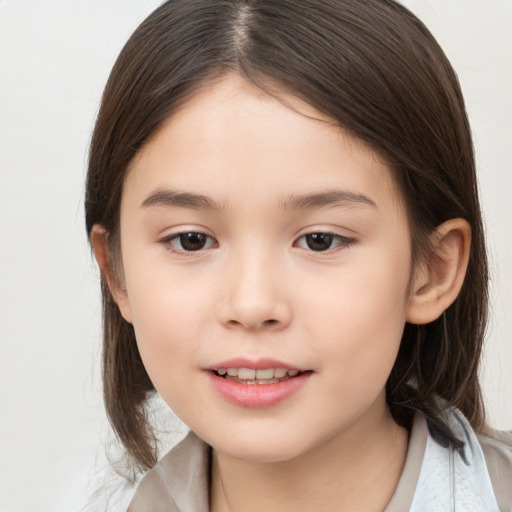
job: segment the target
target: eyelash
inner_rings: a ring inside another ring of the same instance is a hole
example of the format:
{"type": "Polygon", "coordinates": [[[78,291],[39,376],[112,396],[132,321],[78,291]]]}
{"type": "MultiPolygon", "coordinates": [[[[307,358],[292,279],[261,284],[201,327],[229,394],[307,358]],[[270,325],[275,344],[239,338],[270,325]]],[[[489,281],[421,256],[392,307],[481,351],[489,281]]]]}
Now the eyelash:
{"type": "Polygon", "coordinates": [[[215,239],[208,235],[202,232],[198,231],[186,231],[177,233],[159,240],[161,244],[172,252],[176,254],[188,256],[192,256],[195,254],[211,247],[201,247],[196,250],[188,250],[184,248],[182,243],[181,238],[188,235],[193,235],[197,236],[204,237],[209,241],[216,243],[215,239]],[[177,241],[180,242],[181,249],[176,248],[173,242],[177,241]]]}
{"type": "Polygon", "coordinates": [[[303,247],[304,249],[309,250],[316,253],[325,253],[330,254],[339,250],[350,247],[351,245],[355,243],[355,239],[346,237],[338,234],[326,231],[316,231],[307,233],[298,238],[294,245],[298,244],[300,240],[320,235],[330,237],[330,246],[334,242],[336,242],[336,246],[334,248],[330,247],[328,249],[316,251],[310,247],[307,248],[303,247]]]}
{"type": "MultiPolygon", "coordinates": [[[[186,256],[192,256],[195,254],[211,248],[217,242],[214,238],[200,231],[186,231],[177,233],[159,240],[160,244],[169,249],[173,253],[186,256]],[[208,241],[212,242],[208,247],[201,247],[196,250],[188,250],[183,247],[183,242],[182,237],[192,235],[207,238],[206,245],[208,241]],[[174,241],[180,242],[181,249],[176,248],[174,241]]],[[[294,243],[294,245],[310,251],[316,253],[330,254],[344,248],[348,248],[356,242],[355,239],[346,237],[338,234],[326,231],[314,231],[300,236],[294,243]],[[330,245],[337,243],[334,248],[330,247],[325,250],[315,250],[310,247],[302,247],[298,245],[300,241],[309,237],[314,237],[319,235],[325,237],[330,237],[330,245]]]]}

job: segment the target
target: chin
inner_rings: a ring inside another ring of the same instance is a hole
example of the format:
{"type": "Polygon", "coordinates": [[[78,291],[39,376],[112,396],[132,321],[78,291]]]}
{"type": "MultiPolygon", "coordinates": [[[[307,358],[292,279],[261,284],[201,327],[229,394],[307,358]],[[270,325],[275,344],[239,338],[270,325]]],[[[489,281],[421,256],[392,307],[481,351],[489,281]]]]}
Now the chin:
{"type": "Polygon", "coordinates": [[[240,436],[235,433],[231,433],[223,439],[217,438],[207,442],[219,453],[231,458],[251,463],[260,463],[269,464],[286,462],[295,459],[311,450],[315,443],[309,443],[303,439],[297,439],[289,435],[276,435],[275,431],[269,431],[270,435],[246,436],[248,435],[240,436]]]}

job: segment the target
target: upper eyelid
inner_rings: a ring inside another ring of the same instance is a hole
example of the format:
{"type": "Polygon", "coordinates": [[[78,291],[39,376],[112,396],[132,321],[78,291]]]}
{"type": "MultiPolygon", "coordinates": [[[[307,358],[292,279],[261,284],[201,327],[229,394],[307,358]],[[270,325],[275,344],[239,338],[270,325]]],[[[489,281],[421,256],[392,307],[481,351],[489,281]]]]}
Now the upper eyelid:
{"type": "Polygon", "coordinates": [[[184,229],[182,228],[178,231],[174,231],[158,236],[158,241],[166,240],[170,240],[184,234],[193,233],[197,233],[208,237],[216,240],[216,237],[209,233],[207,229],[200,228],[184,229]]]}
{"type": "MultiPolygon", "coordinates": [[[[350,239],[354,237],[350,236],[347,236],[339,233],[333,230],[325,229],[308,229],[300,234],[296,235],[294,239],[298,239],[311,234],[326,234],[338,237],[350,239]]],[[[204,230],[200,229],[180,229],[179,231],[167,234],[160,237],[161,238],[171,239],[184,234],[195,233],[201,234],[213,239],[217,239],[215,236],[207,232],[209,230],[204,230]]]]}
{"type": "Polygon", "coordinates": [[[320,223],[316,223],[305,227],[299,230],[298,233],[297,238],[300,236],[304,236],[309,234],[320,233],[329,234],[334,236],[338,236],[346,238],[354,238],[356,235],[356,231],[345,226],[334,224],[328,223],[324,224],[320,223]]]}
{"type": "Polygon", "coordinates": [[[315,234],[321,234],[330,235],[334,237],[336,237],[348,239],[352,239],[354,237],[345,235],[336,232],[336,231],[324,229],[325,230],[319,229],[312,229],[314,230],[309,230],[297,236],[296,239],[298,239],[308,235],[315,234]]]}
{"type": "Polygon", "coordinates": [[[312,234],[321,234],[330,235],[337,238],[342,239],[353,241],[356,241],[356,236],[354,235],[343,234],[332,229],[317,229],[313,228],[303,232],[299,234],[295,237],[295,240],[299,240],[299,239],[312,234]]]}

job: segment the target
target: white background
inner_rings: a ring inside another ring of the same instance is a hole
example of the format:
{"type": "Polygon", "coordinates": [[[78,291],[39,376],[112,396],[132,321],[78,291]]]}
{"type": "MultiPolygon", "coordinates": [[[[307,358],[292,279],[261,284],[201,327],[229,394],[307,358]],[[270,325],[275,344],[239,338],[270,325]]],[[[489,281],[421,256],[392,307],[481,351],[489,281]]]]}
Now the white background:
{"type": "MultiPolygon", "coordinates": [[[[99,375],[100,330],[99,278],[87,246],[82,212],[83,186],[89,138],[104,83],[116,56],[129,35],[148,13],[160,3],[156,0],[0,0],[0,461],[0,512],[62,512],[95,509],[85,501],[103,475],[94,476],[105,464],[103,444],[108,432],[102,408],[99,375]]],[[[512,343],[510,339],[512,308],[512,151],[512,59],[512,0],[408,0],[404,1],[433,31],[459,73],[473,127],[493,270],[493,311],[483,368],[484,385],[490,419],[497,427],[512,429],[512,343]]]]}

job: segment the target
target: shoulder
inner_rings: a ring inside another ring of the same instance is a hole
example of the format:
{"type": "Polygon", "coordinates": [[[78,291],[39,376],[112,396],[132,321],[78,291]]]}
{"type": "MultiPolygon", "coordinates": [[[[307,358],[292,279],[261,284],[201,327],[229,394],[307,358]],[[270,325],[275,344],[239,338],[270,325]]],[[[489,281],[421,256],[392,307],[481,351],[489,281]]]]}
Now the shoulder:
{"type": "Polygon", "coordinates": [[[441,422],[427,420],[428,431],[426,447],[419,479],[416,488],[411,509],[417,512],[424,512],[432,510],[441,510],[441,504],[446,508],[450,503],[458,505],[452,510],[468,512],[479,512],[483,511],[496,512],[512,512],[512,503],[509,488],[512,481],[512,458],[510,438],[508,434],[488,431],[486,436],[478,436],[462,413],[454,408],[446,408],[440,415],[441,422]]]}
{"type": "Polygon", "coordinates": [[[484,454],[489,474],[492,484],[500,509],[505,512],[512,512],[512,432],[505,432],[489,430],[484,434],[477,436],[484,454]]]}
{"type": "Polygon", "coordinates": [[[194,510],[198,512],[208,512],[208,488],[210,452],[209,446],[197,437],[194,433],[190,432],[187,436],[158,462],[144,477],[139,485],[129,506],[127,512],[179,512],[183,510],[194,510]]]}

